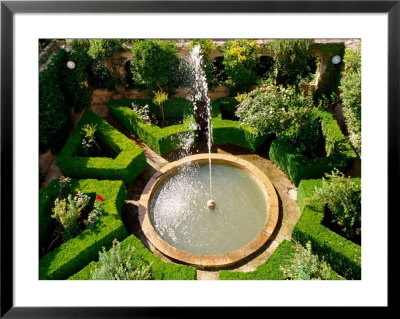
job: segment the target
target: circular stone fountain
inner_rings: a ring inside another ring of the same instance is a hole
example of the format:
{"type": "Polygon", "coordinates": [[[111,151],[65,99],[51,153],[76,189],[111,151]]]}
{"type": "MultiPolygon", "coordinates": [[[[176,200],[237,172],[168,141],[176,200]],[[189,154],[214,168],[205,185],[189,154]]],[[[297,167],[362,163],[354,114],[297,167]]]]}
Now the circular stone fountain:
{"type": "Polygon", "coordinates": [[[242,159],[230,155],[220,154],[211,154],[212,166],[212,198],[210,198],[209,171],[208,172],[209,154],[196,154],[171,163],[165,166],[150,179],[143,192],[139,204],[139,219],[142,230],[147,239],[162,253],[173,259],[202,268],[211,267],[222,267],[231,265],[251,255],[263,246],[271,236],[277,224],[279,212],[278,200],[274,187],[267,177],[254,165],[242,159]]]}

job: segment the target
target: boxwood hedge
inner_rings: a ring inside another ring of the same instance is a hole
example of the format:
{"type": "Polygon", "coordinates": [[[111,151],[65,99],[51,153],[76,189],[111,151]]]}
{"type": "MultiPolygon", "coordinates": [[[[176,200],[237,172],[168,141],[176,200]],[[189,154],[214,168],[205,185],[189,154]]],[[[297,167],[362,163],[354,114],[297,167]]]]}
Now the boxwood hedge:
{"type": "Polygon", "coordinates": [[[341,171],[345,171],[353,165],[354,161],[357,156],[342,133],[336,121],[328,111],[318,111],[321,119],[321,128],[325,143],[325,149],[327,156],[311,159],[306,156],[299,153],[294,146],[287,142],[277,139],[272,142],[269,153],[270,159],[287,174],[294,184],[298,185],[302,179],[310,179],[323,177],[325,173],[329,173],[335,168],[341,171]]]}
{"type": "Polygon", "coordinates": [[[183,124],[169,126],[162,128],[152,124],[147,123],[138,116],[131,108],[132,103],[141,105],[148,104],[151,112],[157,116],[159,113],[158,107],[153,104],[151,100],[144,99],[128,100],[111,100],[107,103],[110,115],[121,124],[129,131],[137,136],[147,144],[151,148],[159,154],[163,154],[172,150],[182,147],[181,143],[183,138],[187,139],[191,138],[194,144],[195,130],[193,112],[193,105],[190,101],[183,98],[171,98],[165,102],[164,108],[165,118],[183,118],[183,124]]]}
{"type": "Polygon", "coordinates": [[[234,98],[220,98],[211,102],[211,109],[212,119],[211,123],[212,139],[213,144],[232,144],[239,145],[248,149],[251,151],[255,151],[258,147],[268,139],[268,136],[258,136],[253,128],[238,121],[222,119],[224,111],[227,117],[232,117],[234,113],[233,110],[238,103],[234,98]]]}
{"type": "Polygon", "coordinates": [[[70,136],[67,142],[57,158],[56,163],[65,175],[74,178],[90,178],[114,180],[123,180],[127,185],[136,177],[147,168],[147,164],[144,151],[116,129],[87,108],[82,117],[70,136]],[[116,153],[118,154],[116,158],[96,157],[81,157],[76,155],[81,144],[82,136],[81,132],[83,126],[88,123],[97,124],[97,136],[105,143],[116,153]]]}
{"type": "MultiPolygon", "coordinates": [[[[348,279],[361,279],[361,247],[330,230],[320,224],[324,217],[324,203],[314,202],[307,200],[311,195],[315,188],[322,186],[322,179],[316,180],[301,180],[298,190],[297,199],[301,211],[301,215],[293,230],[292,237],[300,242],[304,245],[307,241],[311,241],[314,252],[321,256],[323,256],[336,272],[348,279]]],[[[361,180],[357,177],[356,181],[361,184],[361,180]]]]}
{"type": "MultiPolygon", "coordinates": [[[[290,261],[295,255],[295,250],[293,242],[287,240],[283,240],[270,257],[266,261],[266,262],[256,268],[256,270],[251,272],[244,272],[224,270],[220,270],[218,279],[223,280],[285,280],[283,273],[280,268],[280,266],[285,266],[289,265],[290,261]]],[[[337,280],[341,278],[333,271],[331,273],[331,280],[337,280]]]]}
{"type": "MultiPolygon", "coordinates": [[[[100,195],[105,198],[104,207],[105,212],[97,223],[90,229],[85,230],[74,238],[64,243],[47,254],[39,260],[39,279],[43,280],[53,280],[66,279],[84,267],[90,262],[94,260],[98,257],[98,252],[103,247],[110,248],[114,239],[122,240],[127,237],[127,232],[121,218],[121,208],[126,198],[126,190],[122,181],[101,181],[90,179],[85,180],[72,180],[71,187],[71,194],[75,194],[79,190],[85,193],[94,193],[100,195]]],[[[40,192],[39,218],[40,232],[39,236],[41,241],[49,233],[51,220],[52,208],[56,197],[59,192],[59,181],[56,179],[51,182],[47,188],[40,192]]]]}
{"type": "MultiPolygon", "coordinates": [[[[134,254],[136,254],[146,262],[148,263],[152,263],[151,268],[151,272],[155,280],[196,280],[196,268],[191,266],[177,264],[163,261],[151,252],[142,244],[140,240],[133,235],[132,235],[121,242],[121,253],[130,245],[135,247],[134,254]]],[[[79,272],[69,278],[71,280],[91,280],[91,270],[93,270],[98,261],[93,261],[79,272]]]]}

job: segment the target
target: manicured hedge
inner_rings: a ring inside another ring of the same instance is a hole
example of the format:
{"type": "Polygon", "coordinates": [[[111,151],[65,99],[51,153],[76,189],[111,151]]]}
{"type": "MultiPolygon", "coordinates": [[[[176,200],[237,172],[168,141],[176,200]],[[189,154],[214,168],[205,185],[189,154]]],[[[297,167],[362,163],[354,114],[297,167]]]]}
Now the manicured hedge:
{"type": "MultiPolygon", "coordinates": [[[[134,246],[135,248],[134,254],[140,256],[146,263],[152,263],[151,267],[151,271],[155,280],[196,280],[196,268],[191,266],[177,264],[163,261],[146,248],[139,239],[132,235],[121,242],[121,252],[125,251],[128,245],[134,246]]],[[[93,261],[79,272],[69,278],[71,280],[92,280],[91,271],[98,262],[93,261]]]]}
{"type": "Polygon", "coordinates": [[[222,120],[222,112],[226,112],[228,116],[233,114],[232,108],[233,104],[237,106],[238,102],[232,98],[220,98],[211,102],[211,108],[212,119],[211,123],[212,139],[212,144],[232,144],[239,145],[248,149],[251,151],[255,151],[258,147],[268,139],[268,136],[258,136],[253,128],[239,121],[227,120],[222,120]]]}
{"type": "Polygon", "coordinates": [[[90,178],[114,180],[122,180],[128,184],[136,177],[147,168],[147,164],[144,151],[116,129],[87,108],[81,119],[72,133],[64,147],[57,158],[56,163],[65,175],[74,178],[90,178]],[[81,132],[83,126],[88,123],[97,124],[97,136],[113,150],[117,155],[116,159],[101,157],[81,157],[76,155],[81,144],[82,136],[81,132]]]}
{"type": "MultiPolygon", "coordinates": [[[[74,238],[64,243],[40,259],[39,264],[39,279],[52,280],[66,279],[84,267],[90,262],[96,259],[102,247],[110,248],[114,239],[122,240],[127,237],[127,232],[121,219],[121,208],[126,198],[126,190],[122,181],[101,181],[90,179],[85,180],[72,180],[71,190],[71,194],[75,194],[79,190],[85,193],[94,193],[100,195],[105,198],[104,207],[105,213],[95,225],[91,229],[87,229],[74,238]]],[[[59,191],[59,183],[57,179],[51,182],[47,190],[40,192],[39,221],[39,225],[49,225],[51,221],[51,210],[55,199],[59,191]]],[[[44,226],[40,226],[40,237],[41,239],[50,231],[44,226]]]]}
{"type": "Polygon", "coordinates": [[[155,114],[157,112],[150,100],[111,100],[107,103],[110,115],[121,124],[129,131],[137,136],[147,144],[148,146],[159,154],[163,154],[172,150],[182,147],[181,143],[183,138],[191,138],[194,143],[195,131],[193,113],[193,106],[191,102],[185,99],[177,98],[171,98],[164,105],[166,118],[172,118],[177,117],[183,119],[183,124],[169,126],[163,128],[147,123],[138,116],[131,108],[132,101],[140,105],[149,104],[150,110],[154,110],[155,114]]]}
{"type": "Polygon", "coordinates": [[[287,142],[277,139],[272,142],[269,153],[270,159],[287,174],[294,184],[298,185],[302,179],[322,178],[326,173],[330,173],[335,168],[341,171],[345,171],[353,165],[354,161],[357,156],[342,133],[336,121],[328,111],[319,111],[321,120],[321,128],[325,141],[325,149],[328,156],[311,159],[299,153],[296,148],[287,142]]]}
{"type": "MultiPolygon", "coordinates": [[[[311,241],[313,251],[320,256],[323,256],[336,272],[348,279],[361,279],[361,247],[330,230],[321,224],[324,217],[324,203],[314,202],[307,200],[311,195],[315,188],[322,186],[322,179],[316,180],[301,180],[298,190],[297,199],[301,211],[301,215],[293,230],[292,237],[300,242],[304,245],[307,241],[311,241]]],[[[356,181],[361,184],[361,180],[357,177],[356,181]]]]}
{"type": "MultiPolygon", "coordinates": [[[[224,270],[219,271],[219,275],[218,279],[223,280],[284,280],[283,272],[280,270],[280,266],[286,266],[290,264],[290,260],[294,257],[295,251],[293,242],[287,240],[283,240],[266,262],[256,268],[256,270],[251,272],[244,272],[224,270]]],[[[332,280],[337,280],[341,278],[332,270],[331,277],[332,280]]]]}

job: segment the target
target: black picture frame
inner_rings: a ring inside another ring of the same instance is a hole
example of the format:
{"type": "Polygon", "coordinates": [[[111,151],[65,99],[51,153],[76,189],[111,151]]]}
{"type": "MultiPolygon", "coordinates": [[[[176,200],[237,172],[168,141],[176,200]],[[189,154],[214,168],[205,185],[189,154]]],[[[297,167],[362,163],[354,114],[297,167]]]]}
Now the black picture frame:
{"type": "MultiPolygon", "coordinates": [[[[388,13],[388,175],[388,225],[393,225],[389,212],[395,210],[395,201],[399,179],[400,127],[397,122],[400,118],[400,76],[400,0],[391,1],[231,1],[215,1],[1,1],[1,195],[1,240],[0,244],[1,258],[1,307],[0,318],[127,318],[162,317],[166,318],[191,317],[187,308],[169,307],[139,308],[121,307],[89,307],[85,308],[73,307],[60,308],[40,307],[35,308],[15,307],[13,301],[13,168],[13,24],[14,14],[19,13],[122,13],[131,12],[144,13],[148,12],[169,13],[221,13],[225,12],[250,13],[264,12],[269,13],[388,13]]],[[[189,311],[194,314],[207,316],[222,315],[226,316],[233,312],[240,315],[243,309],[205,308],[189,311]]],[[[290,307],[297,315],[306,314],[309,309],[290,307]]],[[[394,233],[388,230],[388,242],[389,252],[393,242],[389,235],[394,233]]],[[[340,308],[332,308],[329,312],[339,314],[340,308]]],[[[388,305],[384,310],[390,309],[391,301],[389,296],[388,305]]],[[[268,314],[275,313],[276,309],[268,309],[268,314]]],[[[261,310],[254,307],[252,310],[261,310]]],[[[390,279],[387,286],[390,287],[390,279]]]]}

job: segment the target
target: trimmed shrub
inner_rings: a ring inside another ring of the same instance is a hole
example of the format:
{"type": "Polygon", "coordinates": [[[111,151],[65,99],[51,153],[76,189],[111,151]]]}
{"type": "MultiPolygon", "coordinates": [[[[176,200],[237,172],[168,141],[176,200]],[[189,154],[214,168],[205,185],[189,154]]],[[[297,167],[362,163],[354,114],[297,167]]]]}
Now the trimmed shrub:
{"type": "Polygon", "coordinates": [[[277,83],[287,85],[298,85],[299,82],[304,81],[309,82],[309,77],[311,70],[310,66],[316,58],[310,54],[312,44],[315,41],[311,39],[279,39],[268,42],[267,46],[274,58],[275,66],[278,70],[277,83]]]}
{"type": "MultiPolygon", "coordinates": [[[[130,246],[136,247],[135,248],[134,254],[146,264],[151,264],[150,271],[152,275],[152,279],[159,280],[196,280],[196,268],[191,266],[177,264],[169,262],[165,262],[155,255],[144,246],[139,239],[132,235],[121,242],[121,252],[124,252],[130,246]]],[[[92,278],[91,271],[93,271],[99,262],[93,261],[79,272],[69,278],[69,280],[91,280],[92,278]]]]}
{"type": "MultiPolygon", "coordinates": [[[[85,230],[74,238],[67,241],[43,257],[39,261],[39,280],[53,280],[66,279],[84,267],[90,262],[98,257],[98,253],[104,245],[107,249],[111,246],[114,239],[122,240],[128,235],[121,219],[121,209],[126,197],[126,190],[122,181],[101,181],[88,179],[86,180],[72,180],[70,193],[74,194],[79,190],[85,193],[93,193],[100,194],[105,198],[104,207],[105,212],[94,226],[85,230]]],[[[40,194],[39,217],[39,235],[42,240],[48,234],[51,216],[51,209],[55,199],[59,192],[59,180],[53,180],[46,189],[41,190],[40,194]]]]}
{"type": "Polygon", "coordinates": [[[225,67],[224,70],[228,77],[228,83],[234,90],[243,91],[256,82],[257,76],[256,67],[259,61],[261,54],[261,47],[255,40],[243,39],[238,39],[234,40],[229,40],[224,43],[221,48],[224,57],[223,62],[225,67]]]}
{"type": "Polygon", "coordinates": [[[177,83],[180,76],[180,72],[178,72],[181,64],[178,53],[178,46],[172,41],[147,39],[145,40],[137,41],[133,44],[132,53],[133,59],[131,65],[131,71],[133,75],[133,82],[143,85],[144,83],[151,90],[158,90],[170,92],[178,87],[177,83]]]}
{"type": "Polygon", "coordinates": [[[147,164],[144,152],[140,147],[136,145],[125,136],[101,118],[91,111],[87,109],[72,133],[64,147],[57,158],[56,163],[65,175],[75,178],[94,178],[99,179],[122,180],[127,184],[129,183],[147,168],[147,164]],[[97,125],[97,136],[115,152],[118,154],[115,159],[102,157],[84,157],[76,156],[81,145],[82,137],[81,132],[84,125],[89,123],[97,125]]]}
{"type": "Polygon", "coordinates": [[[343,172],[351,167],[354,161],[357,156],[348,143],[346,139],[343,135],[337,123],[328,111],[318,111],[321,122],[321,129],[325,142],[325,151],[327,155],[323,157],[309,158],[301,153],[292,145],[288,141],[277,139],[272,142],[269,153],[270,160],[274,163],[287,174],[291,181],[297,186],[302,179],[322,178],[326,173],[330,172],[335,168],[343,172]]]}
{"type": "MultiPolygon", "coordinates": [[[[219,276],[218,279],[223,280],[285,280],[284,274],[280,267],[288,267],[291,263],[291,261],[294,257],[296,252],[294,244],[290,241],[286,240],[283,240],[270,257],[266,261],[266,262],[256,268],[256,270],[251,272],[245,272],[225,270],[220,270],[218,273],[219,276]]],[[[331,279],[340,279],[335,272],[331,272],[331,279]]]]}
{"type": "Polygon", "coordinates": [[[146,122],[141,116],[134,112],[131,107],[132,103],[143,105],[148,104],[152,113],[161,116],[159,109],[151,100],[144,99],[130,100],[110,100],[107,104],[110,114],[114,119],[120,123],[129,131],[137,136],[147,144],[151,148],[159,154],[163,154],[172,150],[182,147],[182,140],[191,139],[194,144],[195,131],[195,121],[193,115],[193,104],[188,100],[181,98],[171,98],[164,103],[164,114],[166,119],[173,117],[183,118],[183,124],[169,126],[162,128],[146,122]]]}
{"type": "Polygon", "coordinates": [[[234,98],[220,98],[211,102],[211,113],[212,117],[211,122],[212,144],[232,144],[239,145],[248,149],[253,152],[268,139],[269,135],[261,135],[253,128],[238,121],[226,120],[222,120],[222,112],[229,114],[238,103],[234,98]]]}
{"type": "Polygon", "coordinates": [[[346,48],[343,61],[346,68],[340,87],[344,108],[343,110],[347,128],[348,129],[350,142],[360,156],[361,152],[361,51],[359,45],[354,52],[351,48],[346,48]]]}
{"type": "MultiPolygon", "coordinates": [[[[299,185],[297,197],[298,204],[301,211],[301,215],[294,228],[292,234],[292,238],[300,242],[304,245],[309,241],[311,241],[313,252],[324,258],[336,272],[348,279],[361,279],[361,247],[356,244],[333,232],[321,224],[324,217],[324,209],[325,203],[308,200],[315,189],[321,187],[322,183],[322,179],[316,180],[302,180],[299,185]]],[[[360,183],[360,179],[353,179],[360,183]]]]}

